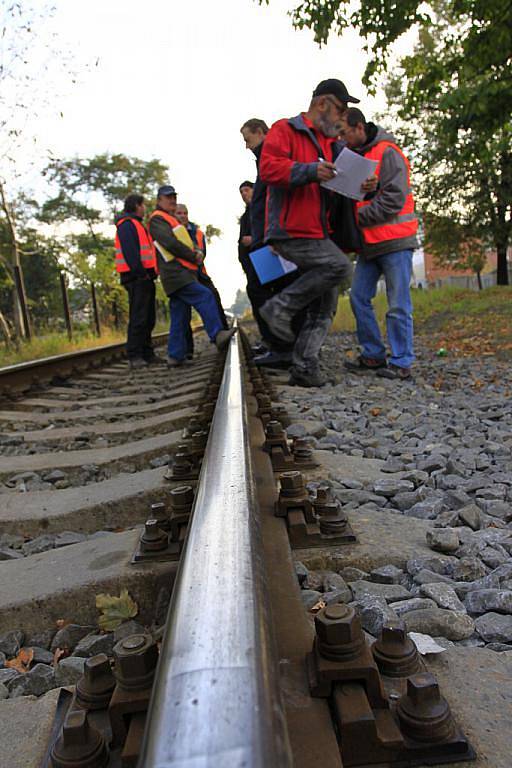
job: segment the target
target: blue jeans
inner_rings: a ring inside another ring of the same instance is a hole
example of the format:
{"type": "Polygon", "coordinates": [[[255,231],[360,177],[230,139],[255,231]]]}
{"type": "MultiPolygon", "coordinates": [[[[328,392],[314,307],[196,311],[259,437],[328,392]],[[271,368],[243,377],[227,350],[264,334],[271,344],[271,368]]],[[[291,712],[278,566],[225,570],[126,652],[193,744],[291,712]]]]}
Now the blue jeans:
{"type": "Polygon", "coordinates": [[[170,295],[170,328],[168,342],[168,356],[180,361],[186,357],[188,351],[187,344],[187,330],[189,326],[192,306],[199,313],[209,338],[213,342],[218,333],[223,330],[223,326],[215,296],[209,289],[197,282],[192,282],[170,295]]]}
{"type": "Polygon", "coordinates": [[[378,280],[383,275],[385,280],[388,305],[386,317],[387,338],[391,351],[390,363],[399,367],[408,368],[414,363],[412,304],[410,293],[410,284],[412,273],[412,250],[404,250],[383,255],[367,261],[359,257],[355,268],[350,297],[352,309],[356,320],[357,333],[363,356],[376,359],[385,359],[386,352],[373,308],[372,301],[376,294],[378,280]]]}

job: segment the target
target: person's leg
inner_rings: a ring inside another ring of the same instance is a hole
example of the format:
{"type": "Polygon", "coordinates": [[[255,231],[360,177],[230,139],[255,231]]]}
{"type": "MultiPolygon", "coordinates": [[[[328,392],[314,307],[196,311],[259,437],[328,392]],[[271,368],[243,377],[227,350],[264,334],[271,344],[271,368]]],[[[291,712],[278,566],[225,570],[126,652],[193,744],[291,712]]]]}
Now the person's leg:
{"type": "Polygon", "coordinates": [[[302,273],[293,283],[265,303],[260,312],[275,334],[286,341],[294,342],[295,338],[291,325],[292,317],[316,299],[337,286],[350,275],[352,268],[350,260],[330,239],[316,239],[296,238],[277,243],[277,247],[281,255],[298,266],[302,273]]]}
{"type": "Polygon", "coordinates": [[[361,346],[363,357],[375,360],[385,360],[386,352],[374,311],[372,301],[375,297],[379,278],[381,274],[380,262],[378,258],[366,261],[359,257],[354,272],[350,295],[351,306],[356,322],[358,340],[361,346]]]}
{"type": "Polygon", "coordinates": [[[211,341],[215,341],[216,336],[220,331],[224,330],[215,298],[211,291],[203,285],[198,282],[192,282],[182,288],[178,292],[181,301],[194,308],[200,315],[207,333],[211,341]]]}
{"type": "Polygon", "coordinates": [[[186,324],[186,341],[187,357],[191,359],[194,353],[194,345],[193,334],[191,326],[192,308],[187,304],[187,309],[186,316],[184,321],[186,324]]]}
{"type": "Polygon", "coordinates": [[[127,356],[129,360],[143,358],[147,332],[147,297],[145,287],[145,281],[139,280],[135,280],[124,286],[128,292],[129,304],[129,319],[127,333],[127,342],[126,346],[127,356]]]}
{"type": "Polygon", "coordinates": [[[319,353],[328,333],[336,310],[338,294],[338,287],[329,290],[309,304],[306,309],[303,324],[298,335],[293,351],[293,366],[292,373],[296,369],[302,372],[313,373],[318,370],[319,360],[319,353]]]}
{"type": "Polygon", "coordinates": [[[154,353],[152,341],[152,334],[156,321],[156,310],[155,301],[156,291],[155,282],[152,280],[148,280],[144,290],[145,311],[146,329],[144,344],[144,358],[148,360],[152,359],[155,356],[154,353]]]}
{"type": "Polygon", "coordinates": [[[214,295],[217,306],[223,327],[226,331],[229,327],[229,324],[226,317],[219,292],[211,279],[208,275],[203,275],[199,277],[200,283],[210,290],[214,295]]]}
{"type": "Polygon", "coordinates": [[[412,249],[388,254],[381,257],[382,270],[385,277],[388,306],[386,317],[387,336],[391,352],[390,364],[402,368],[410,368],[415,359],[413,348],[413,310],[410,292],[410,283],[412,275],[412,249]]]}
{"type": "Polygon", "coordinates": [[[188,326],[189,306],[187,302],[181,299],[181,293],[182,289],[170,295],[170,328],[168,342],[168,357],[179,362],[184,360],[187,352],[186,339],[186,330],[188,326]]]}

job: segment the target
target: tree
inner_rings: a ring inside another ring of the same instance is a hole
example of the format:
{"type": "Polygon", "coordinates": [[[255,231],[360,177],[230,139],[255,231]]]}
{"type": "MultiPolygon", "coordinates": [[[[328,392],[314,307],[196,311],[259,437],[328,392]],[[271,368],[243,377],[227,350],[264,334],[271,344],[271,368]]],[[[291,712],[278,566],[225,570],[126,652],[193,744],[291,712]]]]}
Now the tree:
{"type": "Polygon", "coordinates": [[[148,161],[120,154],[105,153],[89,158],[76,157],[68,160],[52,160],[45,171],[45,176],[57,189],[56,195],[45,202],[41,209],[40,221],[54,225],[65,224],[74,226],[74,232],[63,235],[62,240],[67,256],[67,264],[76,284],[88,289],[90,282],[94,282],[101,290],[103,311],[108,313],[115,302],[119,308],[125,308],[127,303],[125,291],[121,287],[114,268],[113,235],[105,229],[113,223],[115,214],[122,209],[124,198],[131,192],[141,193],[150,202],[158,187],[166,182],[169,168],[156,159],[148,161]]]}
{"type": "Polygon", "coordinates": [[[439,0],[427,3],[416,0],[362,0],[355,11],[348,0],[303,0],[292,13],[293,22],[298,28],[311,27],[318,43],[325,43],[331,29],[340,34],[348,25],[357,26],[371,57],[364,80],[373,90],[387,67],[396,42],[404,32],[415,28],[418,40],[412,54],[403,58],[386,77],[386,90],[394,126],[399,120],[400,140],[412,158],[416,173],[419,204],[426,216],[448,216],[456,226],[470,231],[482,241],[490,241],[497,252],[498,284],[508,284],[507,252],[512,232],[512,3],[508,0],[439,0]]]}
{"type": "Polygon", "coordinates": [[[221,238],[223,233],[220,229],[211,224],[207,224],[205,230],[205,237],[208,244],[215,238],[221,238]]]}
{"type": "Polygon", "coordinates": [[[463,271],[470,270],[476,274],[479,290],[483,289],[481,274],[487,263],[487,249],[485,244],[475,232],[468,226],[454,224],[452,218],[447,216],[428,217],[425,222],[426,231],[425,244],[426,250],[433,255],[437,265],[444,266],[449,266],[454,269],[463,271]]]}
{"type": "Polygon", "coordinates": [[[2,239],[3,246],[0,252],[0,263],[10,278],[8,285],[11,296],[12,307],[11,314],[17,335],[23,335],[23,327],[19,297],[14,287],[14,272],[16,267],[20,272],[23,287],[22,254],[19,235],[20,226],[17,217],[19,207],[12,204],[19,196],[20,178],[37,156],[35,151],[36,139],[30,129],[31,122],[49,108],[55,111],[58,95],[54,82],[55,73],[62,72],[74,82],[74,77],[68,55],[51,31],[51,20],[55,10],[47,3],[34,4],[0,0],[0,126],[0,221],[4,226],[6,237],[2,239]]]}
{"type": "Polygon", "coordinates": [[[235,300],[230,309],[231,312],[237,316],[242,316],[245,312],[251,308],[249,300],[245,291],[239,288],[237,291],[235,300]]]}

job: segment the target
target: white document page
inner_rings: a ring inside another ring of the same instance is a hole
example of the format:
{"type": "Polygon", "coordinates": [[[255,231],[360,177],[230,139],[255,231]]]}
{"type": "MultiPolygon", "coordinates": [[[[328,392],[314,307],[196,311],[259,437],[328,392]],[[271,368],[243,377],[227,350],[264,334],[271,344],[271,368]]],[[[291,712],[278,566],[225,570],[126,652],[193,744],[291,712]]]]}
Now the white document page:
{"type": "Polygon", "coordinates": [[[336,175],[333,179],[321,183],[321,186],[352,199],[361,201],[364,197],[364,193],[361,190],[362,183],[368,178],[373,175],[378,164],[376,160],[369,160],[345,147],[335,161],[336,171],[336,175]]]}
{"type": "Polygon", "coordinates": [[[294,271],[298,268],[296,264],[285,259],[279,255],[278,254],[278,258],[284,273],[284,274],[288,274],[294,271]]]}

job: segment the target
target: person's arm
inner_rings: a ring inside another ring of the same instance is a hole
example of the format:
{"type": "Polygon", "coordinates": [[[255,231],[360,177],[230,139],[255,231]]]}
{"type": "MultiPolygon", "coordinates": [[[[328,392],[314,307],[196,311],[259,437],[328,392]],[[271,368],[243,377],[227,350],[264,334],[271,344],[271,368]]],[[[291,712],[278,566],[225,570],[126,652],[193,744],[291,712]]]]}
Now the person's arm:
{"type": "Polygon", "coordinates": [[[197,263],[196,255],[194,251],[189,248],[175,236],[169,223],[159,216],[155,216],[150,219],[149,229],[152,239],[155,240],[174,256],[188,261],[194,264],[197,263]]]}
{"type": "Polygon", "coordinates": [[[401,211],[404,205],[408,192],[408,175],[405,161],[397,151],[390,147],[386,149],[383,155],[379,180],[379,187],[370,204],[359,209],[358,214],[359,224],[364,227],[384,224],[401,211]]]}
{"type": "Polygon", "coordinates": [[[117,232],[123,256],[130,269],[130,272],[136,277],[147,278],[146,271],[141,262],[140,255],[140,246],[137,231],[134,225],[131,221],[127,220],[117,227],[117,232]]]}
{"type": "Polygon", "coordinates": [[[319,166],[331,167],[332,163],[311,162],[307,163],[294,161],[291,157],[292,151],[292,140],[291,133],[292,129],[288,126],[287,121],[282,121],[275,124],[268,133],[263,146],[259,166],[259,176],[265,184],[287,188],[291,188],[319,181],[319,166]]]}

